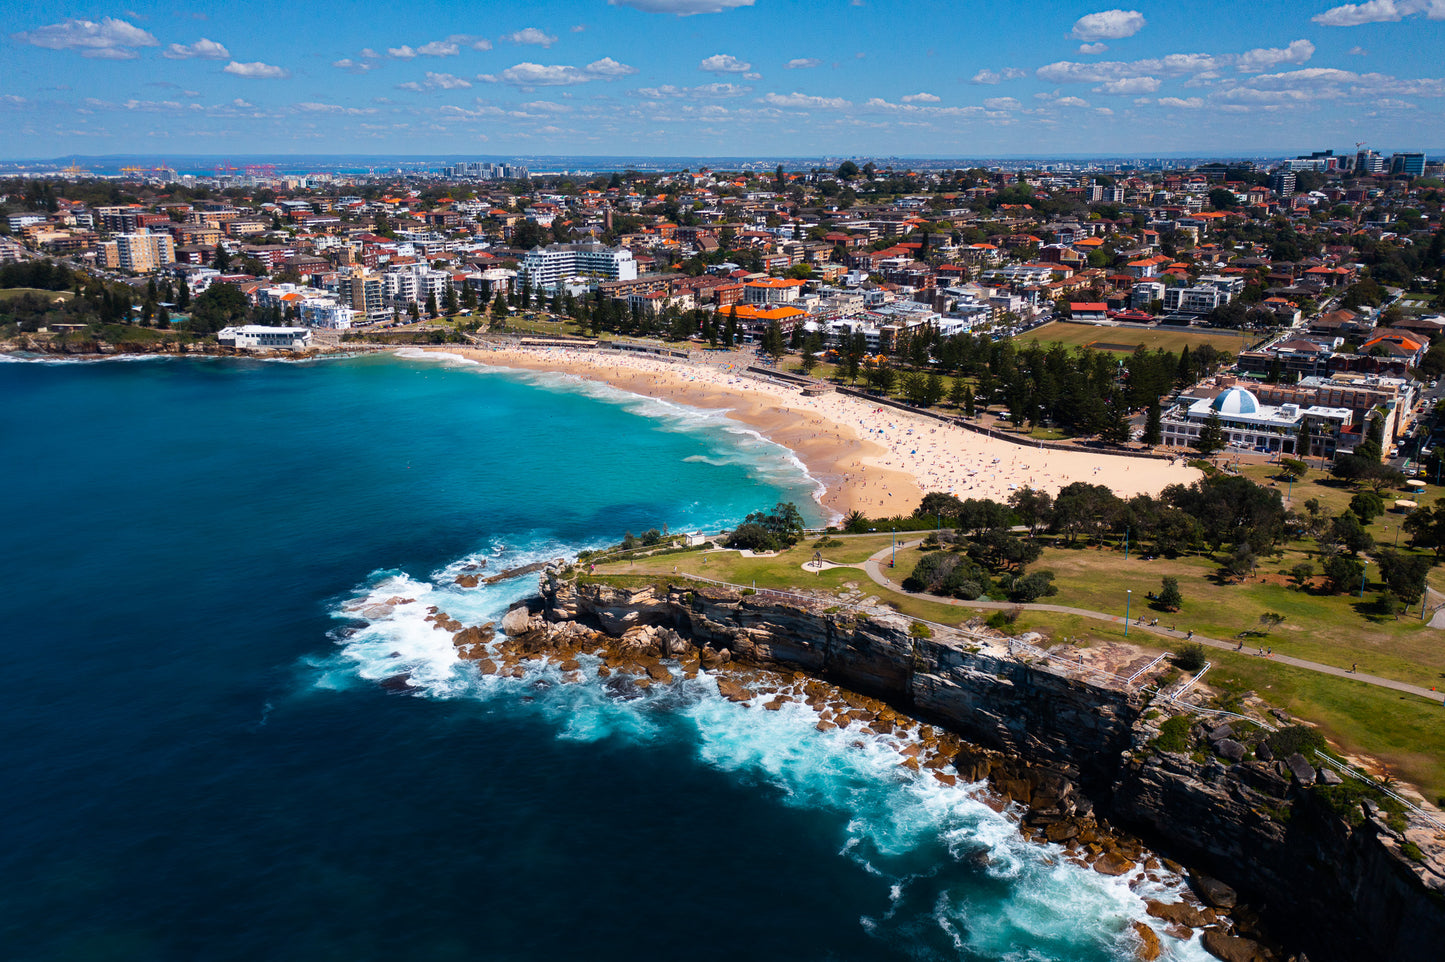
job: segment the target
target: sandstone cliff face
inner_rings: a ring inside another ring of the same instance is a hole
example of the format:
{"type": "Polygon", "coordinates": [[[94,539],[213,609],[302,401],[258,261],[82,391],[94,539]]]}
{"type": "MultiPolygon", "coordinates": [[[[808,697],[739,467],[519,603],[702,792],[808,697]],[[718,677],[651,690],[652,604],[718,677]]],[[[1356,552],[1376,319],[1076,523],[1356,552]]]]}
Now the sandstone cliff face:
{"type": "MultiPolygon", "coordinates": [[[[804,672],[878,699],[1004,756],[968,749],[953,760],[960,777],[991,775],[1004,795],[1031,804],[1030,823],[1042,838],[1068,837],[1073,814],[1093,811],[1146,835],[1159,848],[1227,880],[1315,960],[1438,959],[1445,941],[1445,857],[1416,830],[1401,836],[1378,813],[1354,827],[1316,802],[1305,786],[1314,776],[1308,765],[1250,760],[1231,764],[1212,756],[1161,752],[1150,745],[1167,713],[1153,710],[1139,694],[1096,685],[1051,664],[1029,664],[963,633],[934,629],[932,638],[913,637],[908,619],[881,610],[860,614],[713,586],[625,588],[571,582],[550,569],[540,580],[546,620],[596,625],[614,637],[643,625],[670,628],[704,652],[767,668],[804,672]],[[1427,851],[1424,859],[1405,856],[1410,840],[1427,851]],[[1011,757],[1038,767],[1019,769],[1011,757]]],[[[1251,957],[1253,942],[1216,936],[1218,953],[1251,957]]],[[[1233,892],[1224,886],[1200,896],[1223,913],[1233,908],[1233,892]]]]}

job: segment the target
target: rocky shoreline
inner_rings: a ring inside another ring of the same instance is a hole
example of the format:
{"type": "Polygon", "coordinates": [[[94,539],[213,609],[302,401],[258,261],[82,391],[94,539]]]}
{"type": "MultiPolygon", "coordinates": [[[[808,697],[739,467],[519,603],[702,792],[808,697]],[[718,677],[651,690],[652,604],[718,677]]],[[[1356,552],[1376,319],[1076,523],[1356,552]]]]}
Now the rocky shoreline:
{"type": "Polygon", "coordinates": [[[514,607],[499,624],[466,626],[438,610],[428,619],[451,636],[458,655],[486,674],[522,678],[547,665],[568,681],[599,678],[615,698],[637,697],[643,689],[709,674],[723,697],[765,712],[799,701],[817,713],[817,728],[892,739],[902,767],[945,784],[988,784],[980,796],[998,811],[1010,810],[1026,837],[1060,846],[1062,858],[1138,885],[1181,877],[1192,894],[1175,903],[1149,902],[1152,925],[1136,924],[1138,959],[1159,958],[1161,932],[1180,939],[1197,930],[1205,950],[1224,960],[1432,958],[1445,937],[1445,845],[1437,834],[1365,800],[1342,812],[1325,782],[1338,782],[1296,756],[1278,760],[1246,732],[1194,722],[1192,736],[1212,751],[1170,751],[1160,746],[1162,728],[1175,713],[1153,706],[1140,690],[1110,687],[1064,665],[1014,657],[1005,638],[982,631],[925,629],[885,608],[863,611],[712,586],[659,584],[633,588],[577,582],[577,571],[558,563],[543,571],[538,597],[514,607]]]}

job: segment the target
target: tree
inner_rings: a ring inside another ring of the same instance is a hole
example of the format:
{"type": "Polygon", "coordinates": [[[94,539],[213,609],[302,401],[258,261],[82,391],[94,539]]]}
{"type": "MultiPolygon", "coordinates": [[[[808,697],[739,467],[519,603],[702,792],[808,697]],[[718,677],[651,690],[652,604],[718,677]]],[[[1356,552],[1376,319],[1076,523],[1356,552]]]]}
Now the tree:
{"type": "Polygon", "coordinates": [[[1144,444],[1153,447],[1162,443],[1161,408],[1159,403],[1156,399],[1149,407],[1142,439],[1144,444]]]}
{"type": "Polygon", "coordinates": [[[1302,590],[1309,585],[1314,576],[1315,570],[1313,563],[1306,561],[1294,565],[1290,570],[1291,583],[1298,589],[1302,590]]]}
{"type": "Polygon", "coordinates": [[[1286,620],[1286,616],[1282,614],[1274,612],[1265,612],[1259,616],[1258,620],[1261,627],[1261,634],[1267,635],[1271,631],[1286,620]]]}
{"type": "Polygon", "coordinates": [[[1379,566],[1381,579],[1389,593],[1408,605],[1419,602],[1424,592],[1431,565],[1429,557],[1399,551],[1393,548],[1384,548],[1375,555],[1379,566]]]}
{"type": "Polygon", "coordinates": [[[860,171],[858,165],[854,162],[850,160],[842,162],[836,171],[836,176],[841,180],[846,182],[851,181],[857,177],[860,171]]]}
{"type": "Polygon", "coordinates": [[[1296,459],[1281,457],[1279,462],[1282,474],[1290,481],[1296,481],[1305,476],[1307,472],[1308,468],[1305,462],[1296,459]]]}
{"type": "Polygon", "coordinates": [[[1338,594],[1352,591],[1363,583],[1364,565],[1360,560],[1341,554],[1327,559],[1323,566],[1323,571],[1331,591],[1338,594]]]}
{"type": "Polygon", "coordinates": [[[1053,510],[1053,498],[1045,491],[1037,490],[1026,485],[1010,494],[1008,502],[1021,523],[1028,527],[1031,537],[1050,523],[1053,510]]]}
{"type": "Polygon", "coordinates": [[[1178,578],[1171,576],[1164,576],[1162,580],[1161,589],[1157,599],[1159,606],[1168,611],[1175,612],[1181,608],[1183,601],[1183,596],[1178,584],[1178,578]]]}
{"type": "Polygon", "coordinates": [[[453,316],[458,312],[459,308],[457,293],[453,287],[448,286],[444,293],[444,311],[447,316],[453,316]]]}
{"type": "Polygon", "coordinates": [[[508,313],[508,309],[502,293],[498,292],[491,306],[491,311],[492,323],[500,325],[505,322],[508,313]]]}
{"type": "Polygon", "coordinates": [[[949,389],[948,398],[949,402],[956,408],[961,410],[964,406],[965,397],[968,391],[968,386],[966,382],[963,378],[956,377],[952,379],[949,389]]]}
{"type": "Polygon", "coordinates": [[[227,272],[230,266],[230,253],[222,244],[218,243],[215,249],[212,266],[218,271],[224,274],[227,272]]]}
{"type": "Polygon", "coordinates": [[[1211,412],[1193,445],[1203,457],[1208,458],[1225,447],[1226,440],[1219,417],[1216,413],[1211,412]]]}
{"type": "Polygon", "coordinates": [[[186,278],[183,276],[179,279],[176,291],[176,307],[181,310],[187,309],[190,303],[191,297],[190,290],[186,278]]]}
{"type": "Polygon", "coordinates": [[[224,283],[214,283],[194,300],[188,329],[195,333],[215,333],[226,327],[243,322],[250,306],[245,296],[236,285],[224,283]]]}
{"type": "Polygon", "coordinates": [[[1355,494],[1349,503],[1349,510],[1354,513],[1362,525],[1367,525],[1377,517],[1381,516],[1385,510],[1383,500],[1376,491],[1366,490],[1355,494]]]}
{"type": "Polygon", "coordinates": [[[1370,549],[1374,544],[1373,539],[1362,525],[1357,515],[1350,510],[1342,512],[1332,520],[1330,527],[1330,537],[1333,542],[1353,556],[1370,549]]]}
{"type": "Polygon", "coordinates": [[[426,313],[429,318],[434,318],[438,316],[437,302],[435,292],[429,290],[426,301],[426,313]]]}

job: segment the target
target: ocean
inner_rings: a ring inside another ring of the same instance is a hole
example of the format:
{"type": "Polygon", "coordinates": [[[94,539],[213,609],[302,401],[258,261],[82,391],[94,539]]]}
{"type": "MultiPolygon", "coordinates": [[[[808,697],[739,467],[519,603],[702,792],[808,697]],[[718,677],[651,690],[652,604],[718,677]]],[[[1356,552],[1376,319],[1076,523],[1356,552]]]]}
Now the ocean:
{"type": "MultiPolygon", "coordinates": [[[[408,355],[305,362],[183,359],[0,362],[0,475],[9,511],[0,535],[0,575],[8,598],[2,654],[9,681],[0,708],[0,954],[11,960],[462,960],[699,958],[1050,960],[1081,962],[1130,959],[1145,896],[1174,900],[1176,882],[1134,891],[1021,839],[1012,823],[958,788],[904,770],[884,740],[818,730],[807,705],[762,712],[722,700],[706,675],[620,702],[602,684],[478,677],[424,617],[433,604],[468,625],[495,618],[535,587],[535,576],[472,590],[456,586],[455,575],[486,562],[486,573],[615,541],[626,531],[713,529],[779,501],[795,501],[812,523],[823,520],[814,482],[791,454],[718,416],[553,375],[496,371],[454,359],[408,355]]],[[[1200,947],[1164,938],[1171,959],[1204,959],[1200,947]]]]}

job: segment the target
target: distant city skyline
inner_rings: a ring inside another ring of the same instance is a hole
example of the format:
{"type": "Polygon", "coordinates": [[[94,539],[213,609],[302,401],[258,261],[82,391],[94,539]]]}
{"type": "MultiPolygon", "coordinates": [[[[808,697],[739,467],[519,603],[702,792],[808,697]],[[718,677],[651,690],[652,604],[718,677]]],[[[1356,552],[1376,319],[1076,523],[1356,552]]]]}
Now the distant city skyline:
{"type": "Polygon", "coordinates": [[[7,156],[298,154],[764,156],[875,155],[937,157],[1287,153],[1308,148],[1418,150],[1445,142],[1445,0],[1374,0],[1354,5],[1294,0],[1269,4],[1129,4],[1116,10],[1096,3],[958,5],[855,0],[821,8],[788,0],[603,0],[521,3],[505,0],[478,8],[422,2],[385,21],[361,3],[255,4],[201,14],[156,4],[66,3],[12,13],[5,38],[6,80],[0,94],[7,156]]]}

